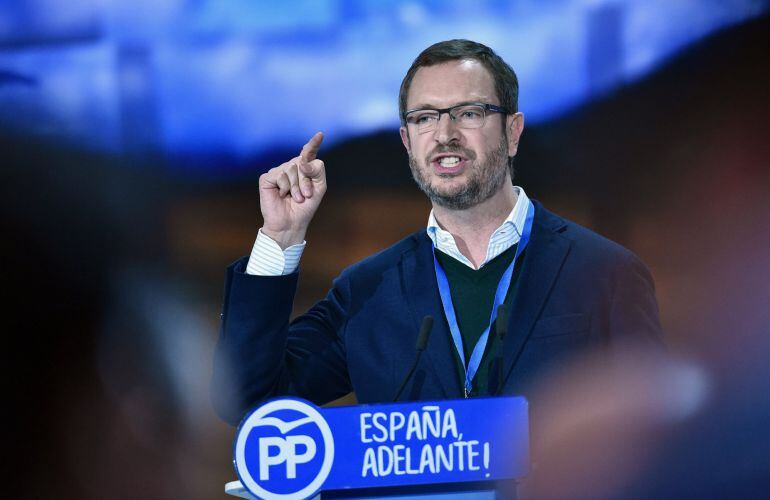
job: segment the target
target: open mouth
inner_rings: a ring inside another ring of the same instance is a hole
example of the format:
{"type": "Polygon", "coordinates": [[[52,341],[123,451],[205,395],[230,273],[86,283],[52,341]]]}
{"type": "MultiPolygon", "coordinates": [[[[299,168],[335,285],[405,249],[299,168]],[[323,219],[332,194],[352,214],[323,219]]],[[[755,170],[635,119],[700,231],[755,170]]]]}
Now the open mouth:
{"type": "Polygon", "coordinates": [[[456,173],[460,171],[464,168],[466,161],[464,157],[458,155],[446,154],[436,156],[432,159],[431,163],[436,172],[444,174],[445,173],[456,173]]]}

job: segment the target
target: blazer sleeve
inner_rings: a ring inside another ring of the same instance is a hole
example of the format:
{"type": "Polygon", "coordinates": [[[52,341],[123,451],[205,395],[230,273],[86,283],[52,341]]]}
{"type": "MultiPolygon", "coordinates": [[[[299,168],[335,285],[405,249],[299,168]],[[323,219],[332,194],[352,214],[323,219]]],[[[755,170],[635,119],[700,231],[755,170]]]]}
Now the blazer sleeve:
{"type": "Polygon", "coordinates": [[[245,273],[246,257],[229,266],[226,274],[220,334],[215,350],[211,394],[213,406],[223,420],[236,425],[250,408],[266,399],[280,395],[294,395],[322,404],[351,392],[343,336],[350,300],[348,280],[343,276],[336,279],[328,295],[306,313],[289,322],[298,280],[298,273],[285,276],[256,276],[245,273]]]}
{"type": "Polygon", "coordinates": [[[621,264],[617,267],[610,308],[610,320],[609,324],[610,342],[615,347],[647,348],[658,349],[663,346],[662,340],[663,334],[659,316],[659,312],[652,275],[640,259],[630,252],[626,252],[621,264]]]}

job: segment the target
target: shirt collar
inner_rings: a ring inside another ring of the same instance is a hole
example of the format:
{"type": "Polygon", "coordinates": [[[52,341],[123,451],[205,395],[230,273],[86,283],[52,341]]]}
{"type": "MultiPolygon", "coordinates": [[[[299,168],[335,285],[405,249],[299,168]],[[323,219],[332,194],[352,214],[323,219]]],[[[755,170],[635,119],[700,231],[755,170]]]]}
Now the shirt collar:
{"type": "MultiPolygon", "coordinates": [[[[516,204],[501,225],[491,235],[487,250],[487,255],[480,267],[496,257],[518,242],[523,232],[528,207],[530,202],[523,188],[514,186],[518,196],[516,204]]],[[[472,268],[472,263],[459,251],[452,235],[438,225],[433,210],[431,210],[426,230],[435,248],[449,255],[472,268]]]]}

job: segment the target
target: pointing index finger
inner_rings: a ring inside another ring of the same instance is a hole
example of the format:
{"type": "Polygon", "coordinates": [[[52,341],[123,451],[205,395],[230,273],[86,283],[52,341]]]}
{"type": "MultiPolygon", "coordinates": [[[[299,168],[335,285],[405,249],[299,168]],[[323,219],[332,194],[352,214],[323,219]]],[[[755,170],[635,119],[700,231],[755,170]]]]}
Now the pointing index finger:
{"type": "Polygon", "coordinates": [[[324,136],[322,132],[317,132],[303,147],[300,156],[301,160],[306,163],[315,160],[318,152],[323,141],[324,136]]]}

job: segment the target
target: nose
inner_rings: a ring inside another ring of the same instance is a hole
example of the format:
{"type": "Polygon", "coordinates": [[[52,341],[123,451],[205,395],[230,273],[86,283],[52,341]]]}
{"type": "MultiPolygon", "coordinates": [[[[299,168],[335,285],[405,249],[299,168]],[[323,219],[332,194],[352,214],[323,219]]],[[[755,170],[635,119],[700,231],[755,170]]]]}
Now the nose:
{"type": "Polygon", "coordinates": [[[454,142],[458,142],[460,138],[458,128],[456,124],[452,119],[448,112],[440,114],[434,133],[435,141],[441,144],[448,144],[454,142]]]}

